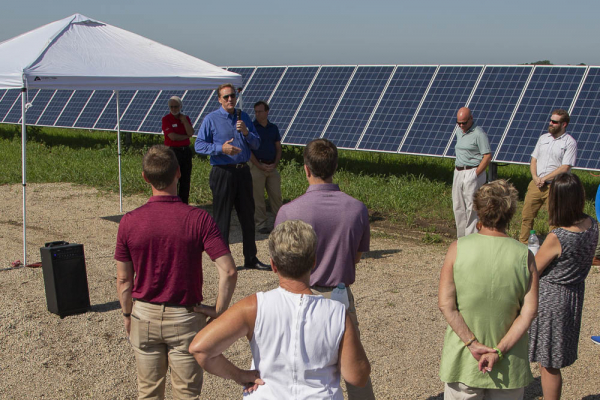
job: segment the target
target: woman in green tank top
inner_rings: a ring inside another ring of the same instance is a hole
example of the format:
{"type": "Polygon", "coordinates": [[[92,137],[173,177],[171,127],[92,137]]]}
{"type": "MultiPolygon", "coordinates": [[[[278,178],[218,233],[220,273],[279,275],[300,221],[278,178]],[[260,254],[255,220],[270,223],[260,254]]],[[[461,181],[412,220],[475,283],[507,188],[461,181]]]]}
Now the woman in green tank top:
{"type": "Polygon", "coordinates": [[[505,180],[498,180],[482,186],[474,196],[474,206],[479,218],[480,232],[460,238],[449,247],[441,272],[439,291],[439,307],[449,325],[446,331],[440,369],[440,379],[445,382],[445,399],[462,399],[466,395],[470,398],[487,399],[500,398],[523,399],[524,388],[532,379],[528,358],[528,342],[527,331],[537,312],[538,300],[538,277],[534,258],[526,246],[506,235],[506,228],[516,210],[517,190],[505,180]]]}

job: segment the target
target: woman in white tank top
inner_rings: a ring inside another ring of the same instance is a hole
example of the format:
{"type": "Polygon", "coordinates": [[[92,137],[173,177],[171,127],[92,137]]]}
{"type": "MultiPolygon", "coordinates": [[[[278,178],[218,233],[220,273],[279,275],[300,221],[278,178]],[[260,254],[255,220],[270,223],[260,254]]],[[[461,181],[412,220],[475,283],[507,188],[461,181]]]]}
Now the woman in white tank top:
{"type": "Polygon", "coordinates": [[[340,383],[341,374],[346,381],[357,386],[366,385],[370,371],[370,365],[356,331],[340,302],[313,295],[309,287],[310,272],[315,263],[316,236],[310,225],[298,220],[281,223],[269,236],[269,247],[273,271],[279,275],[280,287],[265,293],[261,292],[247,297],[234,305],[199,333],[190,346],[190,351],[205,370],[213,374],[235,381],[244,386],[244,397],[250,399],[344,399],[340,383]],[[243,335],[249,339],[253,360],[251,370],[240,370],[221,354],[243,335]]]}

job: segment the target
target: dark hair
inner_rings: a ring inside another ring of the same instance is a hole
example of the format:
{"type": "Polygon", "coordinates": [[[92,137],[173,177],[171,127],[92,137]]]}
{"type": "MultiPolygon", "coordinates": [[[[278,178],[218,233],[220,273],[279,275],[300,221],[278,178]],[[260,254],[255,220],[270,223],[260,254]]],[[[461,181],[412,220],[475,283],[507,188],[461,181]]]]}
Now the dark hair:
{"type": "Polygon", "coordinates": [[[237,92],[233,84],[229,83],[223,83],[225,84],[221,84],[217,89],[218,98],[221,98],[221,93],[220,93],[222,89],[228,87],[232,89],[233,89],[237,97],[237,92]]]}
{"type": "Polygon", "coordinates": [[[517,206],[518,196],[518,192],[511,183],[505,180],[497,180],[482,186],[474,195],[473,204],[479,219],[483,226],[490,228],[501,230],[505,229],[514,215],[517,206]]]}
{"type": "Polygon", "coordinates": [[[571,173],[561,173],[555,177],[550,186],[548,203],[549,221],[550,225],[561,227],[567,227],[572,225],[584,218],[585,194],[584,188],[578,176],[571,173]]]}
{"type": "Polygon", "coordinates": [[[312,226],[300,220],[288,220],[277,226],[271,233],[269,237],[269,251],[274,264],[282,276],[297,279],[305,275],[311,271],[315,264],[316,256],[317,238],[312,226]]]}
{"type": "Polygon", "coordinates": [[[267,102],[262,100],[259,101],[258,101],[254,104],[253,108],[256,108],[258,106],[263,105],[265,111],[269,111],[270,108],[267,102]]]}
{"type": "Polygon", "coordinates": [[[312,174],[317,177],[324,180],[332,177],[335,172],[337,167],[338,157],[337,147],[330,141],[326,139],[315,139],[308,143],[304,150],[304,162],[312,174]]]}
{"type": "Polygon", "coordinates": [[[570,121],[570,117],[568,112],[566,110],[562,109],[557,109],[553,111],[551,115],[557,115],[561,116],[561,122],[566,122],[567,124],[568,125],[570,121]]]}
{"type": "Polygon", "coordinates": [[[173,150],[165,145],[160,144],[152,146],[144,156],[143,159],[143,171],[146,178],[153,187],[159,190],[162,190],[168,187],[173,181],[176,175],[179,165],[175,154],[173,150]]]}

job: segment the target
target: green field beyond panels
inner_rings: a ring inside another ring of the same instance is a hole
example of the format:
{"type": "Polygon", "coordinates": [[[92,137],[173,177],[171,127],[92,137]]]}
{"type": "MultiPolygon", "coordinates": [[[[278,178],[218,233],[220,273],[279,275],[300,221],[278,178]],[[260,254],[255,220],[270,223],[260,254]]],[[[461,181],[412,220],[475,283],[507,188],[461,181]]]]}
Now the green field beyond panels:
{"type": "MultiPolygon", "coordinates": [[[[451,190],[454,160],[437,158],[351,151],[340,151],[339,167],[334,180],[347,193],[363,201],[368,207],[373,220],[391,222],[399,229],[416,228],[426,232],[425,242],[440,242],[442,236],[453,237],[454,224],[451,197],[451,190]]],[[[91,186],[104,190],[118,192],[118,173],[116,133],[108,132],[47,128],[28,127],[27,162],[27,181],[39,183],[50,182],[69,182],[91,186]]],[[[124,195],[139,194],[151,195],[150,187],[141,179],[141,159],[148,147],[162,142],[162,136],[133,134],[132,146],[122,146],[122,169],[123,189],[124,195]]],[[[20,126],[0,125],[0,184],[13,184],[21,182],[21,153],[20,126]]],[[[302,167],[302,148],[285,146],[280,167],[284,202],[290,201],[304,193],[308,185],[302,167]]],[[[211,204],[212,198],[208,184],[210,168],[207,156],[196,156],[194,162],[190,203],[206,206],[211,204]]],[[[528,166],[511,165],[499,167],[499,177],[509,179],[518,189],[522,200],[530,179],[528,166]]],[[[575,171],[583,181],[587,192],[586,213],[595,216],[594,199],[600,178],[595,177],[584,171],[575,171]]],[[[542,235],[548,232],[547,215],[542,210],[534,228],[542,235]]],[[[520,222],[520,207],[508,232],[516,238],[520,222]]]]}

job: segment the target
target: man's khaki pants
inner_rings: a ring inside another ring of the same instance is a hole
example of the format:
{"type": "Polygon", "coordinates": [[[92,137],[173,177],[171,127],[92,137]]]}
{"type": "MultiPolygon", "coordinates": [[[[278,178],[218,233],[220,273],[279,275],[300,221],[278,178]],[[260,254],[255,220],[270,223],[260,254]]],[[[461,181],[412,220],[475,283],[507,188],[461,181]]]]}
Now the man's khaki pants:
{"type": "Polygon", "coordinates": [[[281,183],[281,178],[279,172],[275,169],[269,172],[261,170],[252,163],[250,163],[250,169],[252,177],[253,187],[253,194],[255,206],[255,212],[254,216],[256,228],[259,229],[267,227],[267,222],[268,218],[266,210],[265,197],[265,189],[266,189],[272,213],[276,216],[282,204],[281,183]]]}
{"type": "MultiPolygon", "coordinates": [[[[533,180],[532,180],[528,186],[527,192],[524,201],[522,213],[522,221],[519,239],[522,243],[527,244],[531,229],[533,229],[534,221],[540,209],[545,205],[547,210],[547,200],[549,192],[549,185],[547,184],[540,188],[538,188],[533,180]]],[[[551,231],[554,227],[550,227],[551,231]]]]}
{"type": "Polygon", "coordinates": [[[452,194],[453,208],[457,232],[457,239],[478,231],[476,227],[478,220],[477,214],[473,207],[473,196],[482,185],[485,184],[486,178],[485,170],[478,176],[476,173],[476,168],[459,171],[455,169],[453,179],[452,194]]]}
{"type": "Polygon", "coordinates": [[[522,400],[524,396],[524,388],[512,389],[490,389],[472,388],[460,382],[453,383],[445,383],[444,399],[449,400],[522,400]]]}
{"type": "Polygon", "coordinates": [[[135,301],[133,307],[131,321],[130,341],[135,353],[137,368],[139,399],[164,399],[166,374],[169,366],[171,370],[172,396],[177,399],[199,399],[203,380],[203,370],[188,350],[191,343],[196,334],[206,325],[206,318],[204,314],[194,312],[191,307],[172,307],[135,301]]]}
{"type": "MultiPolygon", "coordinates": [[[[348,394],[348,400],[375,400],[372,385],[370,377],[366,386],[362,388],[350,384],[346,381],[346,386],[348,394]]],[[[360,332],[358,327],[358,323],[354,301],[354,297],[350,288],[351,287],[346,287],[349,302],[349,306],[347,312],[360,337],[360,332]]],[[[326,298],[331,299],[331,295],[334,288],[330,287],[312,286],[311,289],[315,295],[321,295],[326,298]]]]}

